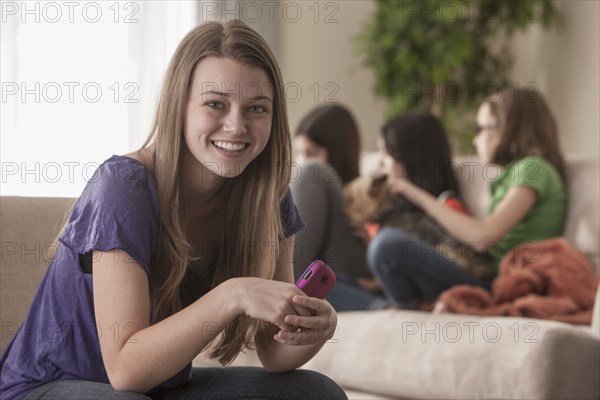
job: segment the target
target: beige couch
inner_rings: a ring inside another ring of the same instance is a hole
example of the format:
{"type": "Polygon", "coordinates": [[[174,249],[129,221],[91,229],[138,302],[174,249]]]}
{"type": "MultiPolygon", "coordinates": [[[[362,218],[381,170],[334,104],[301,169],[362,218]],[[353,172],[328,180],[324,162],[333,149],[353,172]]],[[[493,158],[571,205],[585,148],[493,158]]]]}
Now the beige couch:
{"type": "MultiPolygon", "coordinates": [[[[523,318],[477,317],[462,315],[441,315],[412,311],[391,311],[340,313],[338,331],[332,340],[304,367],[323,372],[337,381],[351,398],[530,399],[600,399],[600,329],[598,319],[600,311],[597,297],[595,312],[596,320],[592,327],[579,327],[561,323],[523,318]]],[[[2,332],[0,350],[4,349],[24,319],[35,292],[45,272],[44,258],[69,206],[75,199],[53,198],[0,197],[0,239],[2,246],[0,270],[0,316],[2,332]]],[[[570,198],[568,221],[565,234],[571,243],[586,253],[598,272],[600,250],[599,169],[598,159],[570,159],[568,163],[569,194],[570,198]]],[[[478,165],[475,159],[461,159],[456,164],[461,176],[461,185],[470,208],[480,215],[485,211],[486,196],[485,173],[492,178],[495,171],[478,165]]],[[[256,354],[248,352],[235,360],[238,365],[257,364],[256,354]]],[[[201,353],[194,362],[195,366],[212,363],[201,353]]],[[[366,156],[363,171],[367,171],[374,163],[366,156]]]]}

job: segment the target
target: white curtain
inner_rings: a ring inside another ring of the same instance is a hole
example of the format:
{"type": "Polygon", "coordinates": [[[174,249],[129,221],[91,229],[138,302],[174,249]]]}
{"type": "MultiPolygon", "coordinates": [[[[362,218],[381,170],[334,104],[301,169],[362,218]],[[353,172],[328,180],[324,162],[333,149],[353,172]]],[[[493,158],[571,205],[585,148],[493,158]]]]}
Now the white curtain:
{"type": "Polygon", "coordinates": [[[148,134],[162,78],[171,56],[180,40],[197,22],[198,1],[36,2],[2,2],[2,93],[0,117],[1,195],[77,197],[99,164],[113,154],[123,154],[138,148],[148,134]]]}
{"type": "Polygon", "coordinates": [[[149,1],[140,6],[140,23],[130,26],[128,38],[129,43],[128,60],[128,76],[131,82],[140,82],[139,103],[129,103],[129,144],[131,149],[138,148],[143,143],[149,132],[153,118],[156,104],[164,75],[171,57],[180,41],[197,23],[197,7],[199,2],[193,1],[149,1]]]}

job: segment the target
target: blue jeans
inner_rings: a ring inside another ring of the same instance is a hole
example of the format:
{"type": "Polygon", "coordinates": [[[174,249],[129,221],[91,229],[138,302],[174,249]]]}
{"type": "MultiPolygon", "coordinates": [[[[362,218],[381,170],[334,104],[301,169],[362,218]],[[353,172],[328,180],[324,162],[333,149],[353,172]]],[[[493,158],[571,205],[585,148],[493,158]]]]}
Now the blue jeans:
{"type": "Polygon", "coordinates": [[[192,377],[190,381],[173,389],[160,389],[149,395],[131,392],[113,390],[111,384],[78,380],[61,380],[48,383],[33,390],[26,396],[25,400],[49,399],[66,400],[94,400],[99,399],[144,400],[153,399],[157,400],[194,399],[295,399],[302,400],[310,398],[329,399],[347,399],[345,393],[335,382],[323,375],[313,371],[305,370],[296,370],[285,373],[268,373],[261,368],[251,367],[203,368],[193,367],[192,372],[192,377]]]}
{"type": "Polygon", "coordinates": [[[358,285],[352,277],[343,273],[336,273],[336,283],[327,296],[326,299],[334,308],[337,312],[348,311],[373,310],[388,308],[392,304],[382,297],[370,292],[358,285]]]}
{"type": "Polygon", "coordinates": [[[472,276],[455,263],[429,246],[419,241],[401,229],[387,227],[381,229],[368,246],[367,256],[371,270],[381,283],[382,290],[387,299],[402,307],[414,307],[422,300],[432,302],[445,290],[457,284],[465,284],[489,287],[490,282],[484,282],[472,276]]]}

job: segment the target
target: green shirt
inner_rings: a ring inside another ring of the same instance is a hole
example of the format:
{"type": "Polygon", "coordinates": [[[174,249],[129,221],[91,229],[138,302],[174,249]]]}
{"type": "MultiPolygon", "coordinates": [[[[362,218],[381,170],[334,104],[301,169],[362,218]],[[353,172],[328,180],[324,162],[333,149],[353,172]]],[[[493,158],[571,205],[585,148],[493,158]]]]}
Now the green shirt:
{"type": "Polygon", "coordinates": [[[514,161],[506,166],[499,177],[491,185],[491,202],[489,210],[490,215],[512,187],[517,186],[526,186],[532,188],[538,194],[535,203],[523,219],[495,244],[487,250],[492,257],[497,268],[503,257],[514,247],[521,244],[555,237],[562,235],[566,214],[566,196],[565,185],[558,171],[549,163],[541,158],[533,156],[529,156],[516,161],[514,161]]]}

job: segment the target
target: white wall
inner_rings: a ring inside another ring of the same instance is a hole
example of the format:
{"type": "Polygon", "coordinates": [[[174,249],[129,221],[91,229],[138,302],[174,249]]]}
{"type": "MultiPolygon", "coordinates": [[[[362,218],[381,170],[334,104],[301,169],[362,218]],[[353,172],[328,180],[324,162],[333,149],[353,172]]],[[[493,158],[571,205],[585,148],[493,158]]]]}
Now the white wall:
{"type": "Polygon", "coordinates": [[[596,1],[563,0],[554,2],[562,18],[562,24],[548,31],[543,31],[537,24],[525,33],[516,35],[513,39],[513,53],[515,60],[510,78],[518,83],[535,82],[548,101],[557,121],[561,137],[561,144],[565,154],[593,154],[598,156],[600,149],[600,2],[596,1]]]}
{"type": "MultiPolygon", "coordinates": [[[[536,24],[524,34],[516,34],[511,41],[515,63],[509,77],[514,82],[521,84],[535,82],[547,99],[556,117],[560,129],[563,148],[566,154],[598,154],[600,150],[599,97],[600,1],[572,1],[558,0],[555,4],[563,19],[563,27],[544,32],[536,24]]],[[[319,83],[321,92],[317,102],[324,102],[324,85],[332,81],[340,90],[333,96],[353,111],[360,125],[364,149],[374,149],[379,129],[384,121],[385,103],[372,94],[372,76],[370,71],[361,66],[354,51],[351,38],[359,31],[364,21],[374,9],[375,3],[370,0],[352,1],[320,2],[320,16],[315,24],[314,2],[283,2],[299,4],[303,13],[302,18],[292,24],[284,18],[279,20],[281,35],[277,44],[278,57],[286,82],[295,82],[303,89],[303,95],[297,102],[289,104],[290,125],[293,132],[301,116],[315,105],[314,91],[309,88],[315,82],[319,83]],[[335,11],[333,7],[325,9],[327,4],[335,4],[338,8],[334,15],[336,23],[323,23],[325,16],[335,11]]],[[[295,97],[290,93],[287,98],[295,97]]]]}
{"type": "Polygon", "coordinates": [[[352,1],[319,2],[318,19],[314,6],[315,2],[283,2],[300,4],[303,15],[297,22],[290,22],[296,18],[284,18],[279,21],[281,34],[278,45],[278,57],[284,78],[289,88],[288,99],[295,100],[294,87],[302,88],[302,96],[295,102],[289,102],[289,117],[291,130],[294,131],[301,117],[313,107],[329,99],[337,100],[350,108],[357,120],[363,139],[363,147],[374,150],[379,129],[383,122],[385,105],[383,101],[375,98],[372,92],[373,79],[370,72],[361,66],[357,56],[353,51],[352,37],[357,34],[366,18],[374,8],[374,2],[366,0],[352,1]],[[316,91],[315,81],[320,91],[316,91]],[[326,22],[337,19],[337,22],[326,22]]]}

